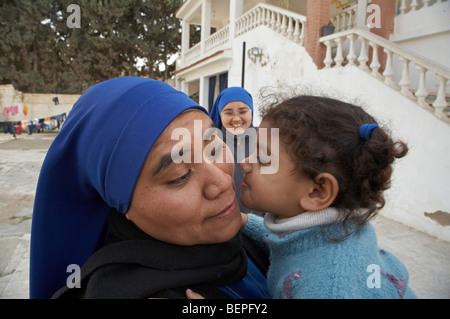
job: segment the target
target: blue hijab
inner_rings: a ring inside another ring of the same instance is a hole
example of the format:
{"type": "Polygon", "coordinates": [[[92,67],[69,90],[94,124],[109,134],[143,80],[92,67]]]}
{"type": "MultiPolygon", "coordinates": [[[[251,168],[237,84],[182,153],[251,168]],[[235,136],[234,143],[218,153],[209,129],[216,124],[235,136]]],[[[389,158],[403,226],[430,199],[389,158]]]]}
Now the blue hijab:
{"type": "Polygon", "coordinates": [[[252,96],[244,89],[240,87],[231,87],[222,91],[218,96],[210,112],[210,116],[212,120],[219,129],[222,129],[221,114],[222,110],[228,103],[236,101],[240,101],[248,105],[251,110],[252,114],[252,120],[253,118],[253,105],[252,96]]]}
{"type": "Polygon", "coordinates": [[[32,221],[30,261],[30,298],[49,298],[60,288],[66,284],[67,277],[73,272],[67,271],[68,265],[75,264],[81,267],[101,243],[104,236],[107,215],[112,207],[121,213],[126,213],[129,206],[135,185],[148,154],[157,139],[167,126],[181,113],[190,108],[197,108],[206,113],[205,110],[183,93],[176,90],[164,82],[136,77],[121,77],[100,83],[88,89],[75,104],[61,130],[51,146],[42,166],[37,188],[32,221]]]}

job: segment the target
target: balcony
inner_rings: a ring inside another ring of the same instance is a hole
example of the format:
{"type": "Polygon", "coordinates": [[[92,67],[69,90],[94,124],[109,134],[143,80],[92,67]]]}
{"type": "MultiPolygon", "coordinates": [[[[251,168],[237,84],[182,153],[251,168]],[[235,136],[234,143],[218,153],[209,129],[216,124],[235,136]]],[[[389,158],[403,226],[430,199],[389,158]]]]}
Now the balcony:
{"type": "MultiPolygon", "coordinates": [[[[183,35],[181,61],[177,68],[179,70],[184,69],[219,53],[228,50],[232,49],[233,38],[234,39],[260,26],[265,26],[281,34],[287,38],[300,44],[303,44],[306,18],[302,15],[276,6],[264,3],[259,3],[244,13],[234,18],[231,14],[229,18],[229,23],[206,37],[205,34],[205,29],[210,30],[212,25],[204,8],[201,9],[202,13],[202,22],[201,26],[203,42],[202,40],[189,48],[189,37],[190,30],[189,25],[194,20],[192,17],[191,22],[183,21],[183,35]],[[203,17],[205,12],[206,18],[203,17]]],[[[200,11],[200,8],[192,9],[193,12],[200,11]]],[[[206,8],[207,13],[209,8],[206,8]]]]}

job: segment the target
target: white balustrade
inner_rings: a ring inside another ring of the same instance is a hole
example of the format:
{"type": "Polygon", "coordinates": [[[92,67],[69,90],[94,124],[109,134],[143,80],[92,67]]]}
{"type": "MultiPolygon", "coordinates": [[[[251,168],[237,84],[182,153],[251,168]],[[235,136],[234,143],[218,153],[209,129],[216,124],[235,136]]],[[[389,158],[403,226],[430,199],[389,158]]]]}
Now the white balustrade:
{"type": "Polygon", "coordinates": [[[322,37],[319,41],[326,46],[325,68],[331,68],[356,66],[384,82],[388,86],[398,91],[403,95],[411,99],[423,107],[433,111],[437,117],[448,120],[445,110],[448,106],[447,98],[450,94],[447,84],[450,80],[450,70],[444,68],[435,64],[431,61],[421,57],[385,39],[367,31],[357,29],[353,29],[322,37]],[[385,63],[383,72],[379,52],[385,52],[385,63]],[[399,61],[400,65],[394,66],[394,60],[399,61]],[[416,69],[415,78],[410,73],[416,69]],[[371,56],[369,59],[369,46],[371,50],[371,56]],[[411,65],[415,65],[414,69],[410,70],[411,65]]]}
{"type": "Polygon", "coordinates": [[[261,3],[247,12],[238,19],[236,21],[236,26],[235,28],[236,32],[235,37],[239,36],[257,27],[262,25],[266,26],[288,38],[302,45],[303,43],[306,18],[299,14],[268,4],[261,3]]]}
{"type": "Polygon", "coordinates": [[[229,27],[227,24],[227,26],[221,29],[210,36],[205,42],[205,52],[217,51],[222,46],[228,43],[229,41],[229,27]]]}
{"type": "Polygon", "coordinates": [[[419,10],[423,8],[427,8],[436,4],[438,4],[449,0],[401,0],[398,9],[398,14],[401,14],[399,15],[405,14],[419,10]]]}
{"type": "Polygon", "coordinates": [[[263,25],[286,37],[291,40],[303,45],[306,18],[299,14],[268,4],[260,3],[252,9],[248,11],[235,21],[235,30],[234,34],[230,34],[230,29],[229,24],[217,31],[205,40],[203,50],[201,42],[191,48],[184,53],[183,65],[189,65],[220,50],[231,46],[231,40],[248,32],[259,26],[263,25]]]}
{"type": "Polygon", "coordinates": [[[197,44],[188,50],[184,55],[184,64],[187,65],[188,65],[201,57],[201,43],[197,43],[197,44]]]}
{"type": "Polygon", "coordinates": [[[331,23],[332,23],[335,28],[335,32],[338,32],[350,29],[356,26],[357,22],[357,18],[358,4],[355,4],[341,11],[335,15],[330,18],[331,23]]]}

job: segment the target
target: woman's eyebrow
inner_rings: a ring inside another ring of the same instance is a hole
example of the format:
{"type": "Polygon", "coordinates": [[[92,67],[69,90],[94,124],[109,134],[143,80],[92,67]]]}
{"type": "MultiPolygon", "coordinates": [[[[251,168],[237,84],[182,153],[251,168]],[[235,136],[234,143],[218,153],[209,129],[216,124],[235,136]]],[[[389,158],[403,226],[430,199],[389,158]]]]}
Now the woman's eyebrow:
{"type": "MultiPolygon", "coordinates": [[[[162,157],[153,173],[153,177],[154,176],[158,174],[162,171],[167,169],[174,161],[173,157],[172,159],[172,155],[171,153],[162,157]]],[[[180,157],[183,157],[185,149],[183,147],[177,155],[175,160],[176,160],[180,157]]],[[[210,128],[211,129],[217,129],[219,128],[213,123],[211,123],[210,128]]],[[[214,131],[214,130],[213,131],[209,136],[210,140],[211,136],[214,131]]],[[[207,137],[204,137],[204,139],[208,139],[207,137]]]]}
{"type": "MultiPolygon", "coordinates": [[[[241,106],[243,107],[239,107],[238,110],[240,111],[249,109],[249,107],[247,106],[241,106]]],[[[221,111],[223,112],[228,111],[233,111],[233,109],[231,108],[225,108],[221,111]]]]}
{"type": "Polygon", "coordinates": [[[157,175],[159,173],[163,170],[167,169],[173,162],[171,154],[170,154],[163,156],[160,160],[155,170],[154,171],[153,176],[157,175]]]}

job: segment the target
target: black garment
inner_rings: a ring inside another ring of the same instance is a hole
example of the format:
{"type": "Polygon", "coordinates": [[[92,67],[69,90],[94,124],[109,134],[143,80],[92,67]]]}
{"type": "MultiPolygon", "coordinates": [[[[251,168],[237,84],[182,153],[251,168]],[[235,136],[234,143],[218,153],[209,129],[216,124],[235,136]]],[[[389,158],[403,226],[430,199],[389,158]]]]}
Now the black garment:
{"type": "MultiPolygon", "coordinates": [[[[110,232],[107,244],[92,255],[81,269],[81,288],[74,288],[70,289],[66,286],[57,291],[52,298],[105,298],[109,299],[174,298],[185,298],[185,290],[189,288],[210,299],[222,299],[231,298],[215,286],[236,283],[245,276],[247,271],[247,256],[242,244],[240,233],[228,242],[222,244],[187,246],[178,246],[162,242],[152,238],[143,232],[123,215],[112,210],[108,218],[108,224],[110,232]]],[[[268,265],[266,256],[249,244],[247,237],[244,241],[250,252],[250,257],[265,275],[268,265]]]]}

